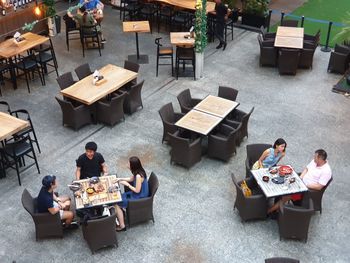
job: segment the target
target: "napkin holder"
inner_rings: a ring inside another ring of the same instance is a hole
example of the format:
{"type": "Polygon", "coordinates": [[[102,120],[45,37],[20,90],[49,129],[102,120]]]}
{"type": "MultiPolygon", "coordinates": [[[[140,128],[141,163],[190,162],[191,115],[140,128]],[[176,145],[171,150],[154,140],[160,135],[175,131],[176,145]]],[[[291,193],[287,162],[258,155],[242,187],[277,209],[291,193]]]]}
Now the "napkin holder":
{"type": "Polygon", "coordinates": [[[102,76],[97,77],[99,78],[94,78],[94,85],[99,86],[107,82],[107,80],[102,76]]]}
{"type": "Polygon", "coordinates": [[[26,39],[22,37],[18,37],[20,38],[14,38],[13,41],[15,44],[15,45],[19,46],[25,43],[26,41],[26,39]]]}

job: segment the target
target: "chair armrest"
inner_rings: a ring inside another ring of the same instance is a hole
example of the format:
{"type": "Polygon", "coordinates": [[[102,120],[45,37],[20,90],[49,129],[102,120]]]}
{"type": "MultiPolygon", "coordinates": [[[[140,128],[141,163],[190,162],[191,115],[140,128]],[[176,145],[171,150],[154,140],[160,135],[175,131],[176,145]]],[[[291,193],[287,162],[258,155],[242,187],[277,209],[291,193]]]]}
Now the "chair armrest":
{"type": "Polygon", "coordinates": [[[144,208],[147,204],[152,203],[152,199],[154,198],[150,197],[145,197],[147,198],[143,198],[137,199],[129,200],[128,205],[128,209],[133,209],[144,208]]]}
{"type": "Polygon", "coordinates": [[[214,141],[219,141],[224,143],[227,142],[227,138],[224,138],[216,135],[210,134],[209,136],[209,140],[212,139],[216,140],[214,141]]]}
{"type": "Polygon", "coordinates": [[[174,113],[174,116],[176,121],[182,118],[185,114],[181,113],[174,113]]]}
{"type": "Polygon", "coordinates": [[[60,222],[60,218],[59,213],[58,211],[57,213],[53,215],[50,213],[35,213],[33,217],[33,218],[35,222],[40,224],[43,223],[53,222],[57,221],[60,222]]]}
{"type": "Polygon", "coordinates": [[[86,108],[84,104],[82,104],[76,107],[74,107],[74,110],[77,111],[82,111],[86,108]]]}
{"type": "Polygon", "coordinates": [[[198,138],[191,143],[190,142],[190,147],[192,147],[193,146],[201,143],[201,138],[200,137],[198,138]]]}
{"type": "Polygon", "coordinates": [[[101,105],[105,107],[109,107],[111,105],[107,103],[102,101],[98,101],[98,104],[101,105]]]}
{"type": "Polygon", "coordinates": [[[192,98],[191,101],[192,105],[195,106],[202,101],[202,99],[192,98]]]}

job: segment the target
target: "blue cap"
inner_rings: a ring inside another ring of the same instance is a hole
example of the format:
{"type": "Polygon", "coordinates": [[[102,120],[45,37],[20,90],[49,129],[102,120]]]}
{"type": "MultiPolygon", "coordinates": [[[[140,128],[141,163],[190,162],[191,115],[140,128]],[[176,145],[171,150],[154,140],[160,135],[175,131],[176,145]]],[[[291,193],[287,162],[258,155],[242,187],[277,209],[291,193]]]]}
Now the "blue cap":
{"type": "Polygon", "coordinates": [[[42,180],[42,185],[47,188],[50,188],[52,183],[56,180],[56,176],[52,175],[46,175],[42,180]]]}

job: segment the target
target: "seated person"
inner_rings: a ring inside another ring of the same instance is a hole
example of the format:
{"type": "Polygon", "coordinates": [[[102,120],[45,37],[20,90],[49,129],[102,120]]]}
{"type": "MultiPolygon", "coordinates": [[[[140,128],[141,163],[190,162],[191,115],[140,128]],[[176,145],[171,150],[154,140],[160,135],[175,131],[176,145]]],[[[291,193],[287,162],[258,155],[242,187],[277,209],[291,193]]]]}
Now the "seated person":
{"type": "MultiPolygon", "coordinates": [[[[314,159],[310,162],[301,174],[300,177],[308,188],[312,190],[320,190],[327,185],[332,176],[332,172],[327,160],[327,153],[322,149],[320,149],[315,151],[314,159]]],[[[272,213],[279,210],[278,209],[281,203],[284,203],[290,200],[297,201],[302,200],[302,194],[293,194],[295,195],[290,195],[282,197],[280,201],[274,204],[268,211],[268,213],[272,213]]]]}
{"type": "Polygon", "coordinates": [[[275,142],[272,148],[267,149],[263,152],[258,161],[253,165],[252,169],[254,170],[262,168],[270,168],[274,166],[284,157],[285,157],[287,144],[284,139],[280,138],[275,141],[275,142]]]}
{"type": "MultiPolygon", "coordinates": [[[[106,41],[102,33],[101,26],[97,24],[97,22],[92,14],[91,14],[86,10],[85,6],[83,6],[77,9],[77,13],[78,14],[74,15],[69,11],[67,11],[67,15],[72,18],[81,26],[90,27],[96,25],[96,29],[100,37],[101,41],[101,43],[105,43],[106,41]]],[[[90,29],[85,29],[85,31],[83,32],[90,33],[95,29],[92,28],[88,28],[90,29]]]]}
{"type": "MultiPolygon", "coordinates": [[[[37,208],[39,213],[45,213],[49,212],[53,215],[59,213],[61,220],[65,222],[65,226],[67,227],[71,225],[74,215],[72,211],[70,211],[70,198],[65,196],[61,197],[57,197],[54,192],[57,186],[56,176],[50,175],[46,175],[42,180],[42,187],[37,198],[37,208]]],[[[77,226],[75,222],[73,223],[77,226]]]]}
{"type": "Polygon", "coordinates": [[[93,177],[100,176],[102,171],[104,175],[108,175],[107,168],[104,158],[103,157],[100,153],[96,152],[97,148],[97,144],[94,142],[88,142],[85,147],[86,152],[84,154],[80,155],[76,162],[77,167],[76,172],[76,180],[79,180],[93,177]]]}
{"type": "Polygon", "coordinates": [[[81,4],[88,10],[92,10],[96,9],[103,10],[104,6],[104,4],[99,0],[80,0],[80,4],[81,4]]]}
{"type": "Polygon", "coordinates": [[[128,204],[128,200],[138,199],[148,197],[149,193],[147,177],[146,173],[138,157],[130,157],[129,160],[130,170],[132,174],[129,178],[117,178],[117,182],[129,188],[131,190],[122,194],[123,201],[116,206],[116,210],[117,216],[119,222],[119,226],[117,227],[117,231],[125,231],[126,229],[125,225],[123,212],[121,208],[127,208],[128,204]]]}

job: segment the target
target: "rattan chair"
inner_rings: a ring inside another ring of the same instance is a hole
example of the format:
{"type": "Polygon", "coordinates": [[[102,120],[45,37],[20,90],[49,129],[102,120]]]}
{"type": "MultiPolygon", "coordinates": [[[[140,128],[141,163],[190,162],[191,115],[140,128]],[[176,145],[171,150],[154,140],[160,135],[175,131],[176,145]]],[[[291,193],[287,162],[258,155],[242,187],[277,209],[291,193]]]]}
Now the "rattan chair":
{"type": "Polygon", "coordinates": [[[281,204],[279,210],[278,223],[279,229],[280,239],[285,238],[289,238],[303,240],[307,243],[309,225],[311,217],[314,213],[313,202],[311,198],[309,199],[303,199],[303,202],[302,206],[295,206],[289,203],[285,204],[281,204]]]}
{"type": "Polygon", "coordinates": [[[330,58],[328,66],[328,72],[331,72],[343,74],[347,71],[349,67],[350,57],[350,48],[349,46],[336,44],[334,50],[334,52],[331,52],[330,58]]]}
{"type": "Polygon", "coordinates": [[[183,113],[187,113],[188,112],[202,100],[200,99],[192,98],[191,94],[189,89],[186,89],[177,95],[177,98],[181,108],[181,112],[183,113]]]}
{"type": "Polygon", "coordinates": [[[231,158],[232,154],[236,154],[236,143],[242,124],[241,124],[235,129],[225,124],[221,124],[209,135],[208,140],[208,146],[207,155],[212,158],[220,159],[226,162],[231,158]]]}
{"type": "Polygon", "coordinates": [[[152,172],[148,179],[149,195],[149,197],[139,199],[131,200],[128,201],[128,206],[126,210],[126,214],[129,227],[140,223],[152,220],[154,224],[153,205],[154,197],[156,193],[159,186],[159,182],[157,176],[152,172]]]}
{"type": "Polygon", "coordinates": [[[77,130],[81,127],[87,124],[91,124],[91,117],[89,108],[82,104],[76,107],[74,107],[72,103],[68,101],[66,101],[56,96],[56,99],[60,105],[62,112],[63,116],[62,121],[63,125],[67,125],[71,127],[75,130],[77,130]]]}
{"type": "Polygon", "coordinates": [[[238,180],[234,174],[232,172],[231,177],[233,182],[236,189],[236,198],[234,206],[234,210],[236,207],[243,222],[244,221],[256,219],[266,219],[267,215],[267,202],[266,197],[262,194],[253,195],[248,197],[245,197],[242,190],[241,185],[242,181],[238,181],[238,180]]]}
{"type": "Polygon", "coordinates": [[[86,77],[92,74],[92,72],[88,63],[86,63],[81,65],[76,68],[75,67],[75,72],[79,79],[80,80],[81,80],[86,77]]]}
{"type": "Polygon", "coordinates": [[[179,131],[177,131],[173,134],[169,134],[169,140],[171,147],[171,152],[170,150],[171,158],[170,163],[176,163],[188,168],[188,169],[201,160],[202,151],[201,146],[201,138],[198,138],[193,141],[187,138],[182,137],[179,131]]]}
{"type": "Polygon", "coordinates": [[[322,201],[323,195],[326,190],[332,181],[333,179],[332,177],[328,182],[326,186],[325,186],[320,190],[315,190],[309,189],[308,192],[304,193],[303,199],[306,199],[311,198],[313,202],[314,210],[319,212],[322,213],[322,201]]]}
{"type": "Polygon", "coordinates": [[[280,25],[286,27],[298,27],[298,22],[300,21],[296,20],[283,20],[280,25]]]}
{"type": "Polygon", "coordinates": [[[292,49],[283,48],[279,49],[278,63],[278,67],[279,73],[281,75],[283,74],[296,75],[297,70],[299,61],[300,53],[301,52],[297,49],[292,49]]]}
{"type": "Polygon", "coordinates": [[[219,86],[218,93],[218,97],[219,97],[234,101],[236,100],[238,94],[238,90],[234,89],[235,88],[224,86],[219,86]]]}
{"type": "Polygon", "coordinates": [[[178,120],[184,116],[184,114],[180,113],[175,113],[173,107],[172,103],[169,103],[165,105],[158,111],[162,120],[163,126],[163,132],[162,143],[165,141],[169,141],[169,138],[168,133],[172,134],[178,130],[178,129],[175,125],[175,124],[178,120]]]}
{"type": "Polygon", "coordinates": [[[271,66],[275,67],[277,64],[277,50],[273,45],[273,41],[267,40],[269,41],[263,41],[261,35],[258,35],[258,40],[260,48],[260,52],[259,63],[260,66],[271,66]]]}
{"type": "Polygon", "coordinates": [[[53,237],[63,237],[63,231],[60,216],[58,212],[54,215],[48,212],[46,213],[37,213],[37,199],[32,197],[28,190],[24,188],[21,199],[22,204],[25,209],[31,216],[34,222],[35,226],[35,232],[37,242],[40,238],[53,237]]]}
{"type": "Polygon", "coordinates": [[[273,257],[275,258],[271,258],[265,259],[265,263],[299,263],[300,261],[296,259],[289,258],[283,257],[273,257]]]}
{"type": "Polygon", "coordinates": [[[116,231],[115,232],[116,224],[116,216],[114,209],[110,209],[112,215],[95,219],[87,220],[86,224],[83,224],[82,227],[83,236],[87,243],[93,255],[98,249],[110,246],[118,246],[116,231]]]}
{"type": "Polygon", "coordinates": [[[237,141],[238,145],[243,141],[244,137],[247,137],[248,139],[248,123],[251,115],[254,110],[254,107],[247,113],[240,110],[236,109],[232,111],[228,118],[225,119],[225,123],[235,128],[236,128],[237,124],[237,122],[240,123],[242,123],[242,126],[240,130],[239,138],[237,141]]]}
{"type": "Polygon", "coordinates": [[[250,144],[246,146],[246,150],[247,156],[245,161],[246,173],[246,178],[252,177],[251,171],[252,167],[254,164],[260,157],[265,150],[270,148],[273,146],[270,144],[250,144]]]}
{"type": "Polygon", "coordinates": [[[130,89],[126,91],[126,96],[124,102],[124,112],[128,114],[131,114],[137,111],[140,107],[143,108],[142,98],[141,96],[141,92],[144,82],[144,80],[142,80],[142,81],[130,87],[130,89]]]}
{"type": "Polygon", "coordinates": [[[117,96],[113,96],[110,101],[105,100],[101,100],[97,102],[96,108],[97,114],[97,120],[101,122],[105,123],[111,126],[114,126],[117,122],[121,120],[125,120],[123,107],[124,103],[124,100],[126,96],[126,93],[115,94],[117,96]]]}

